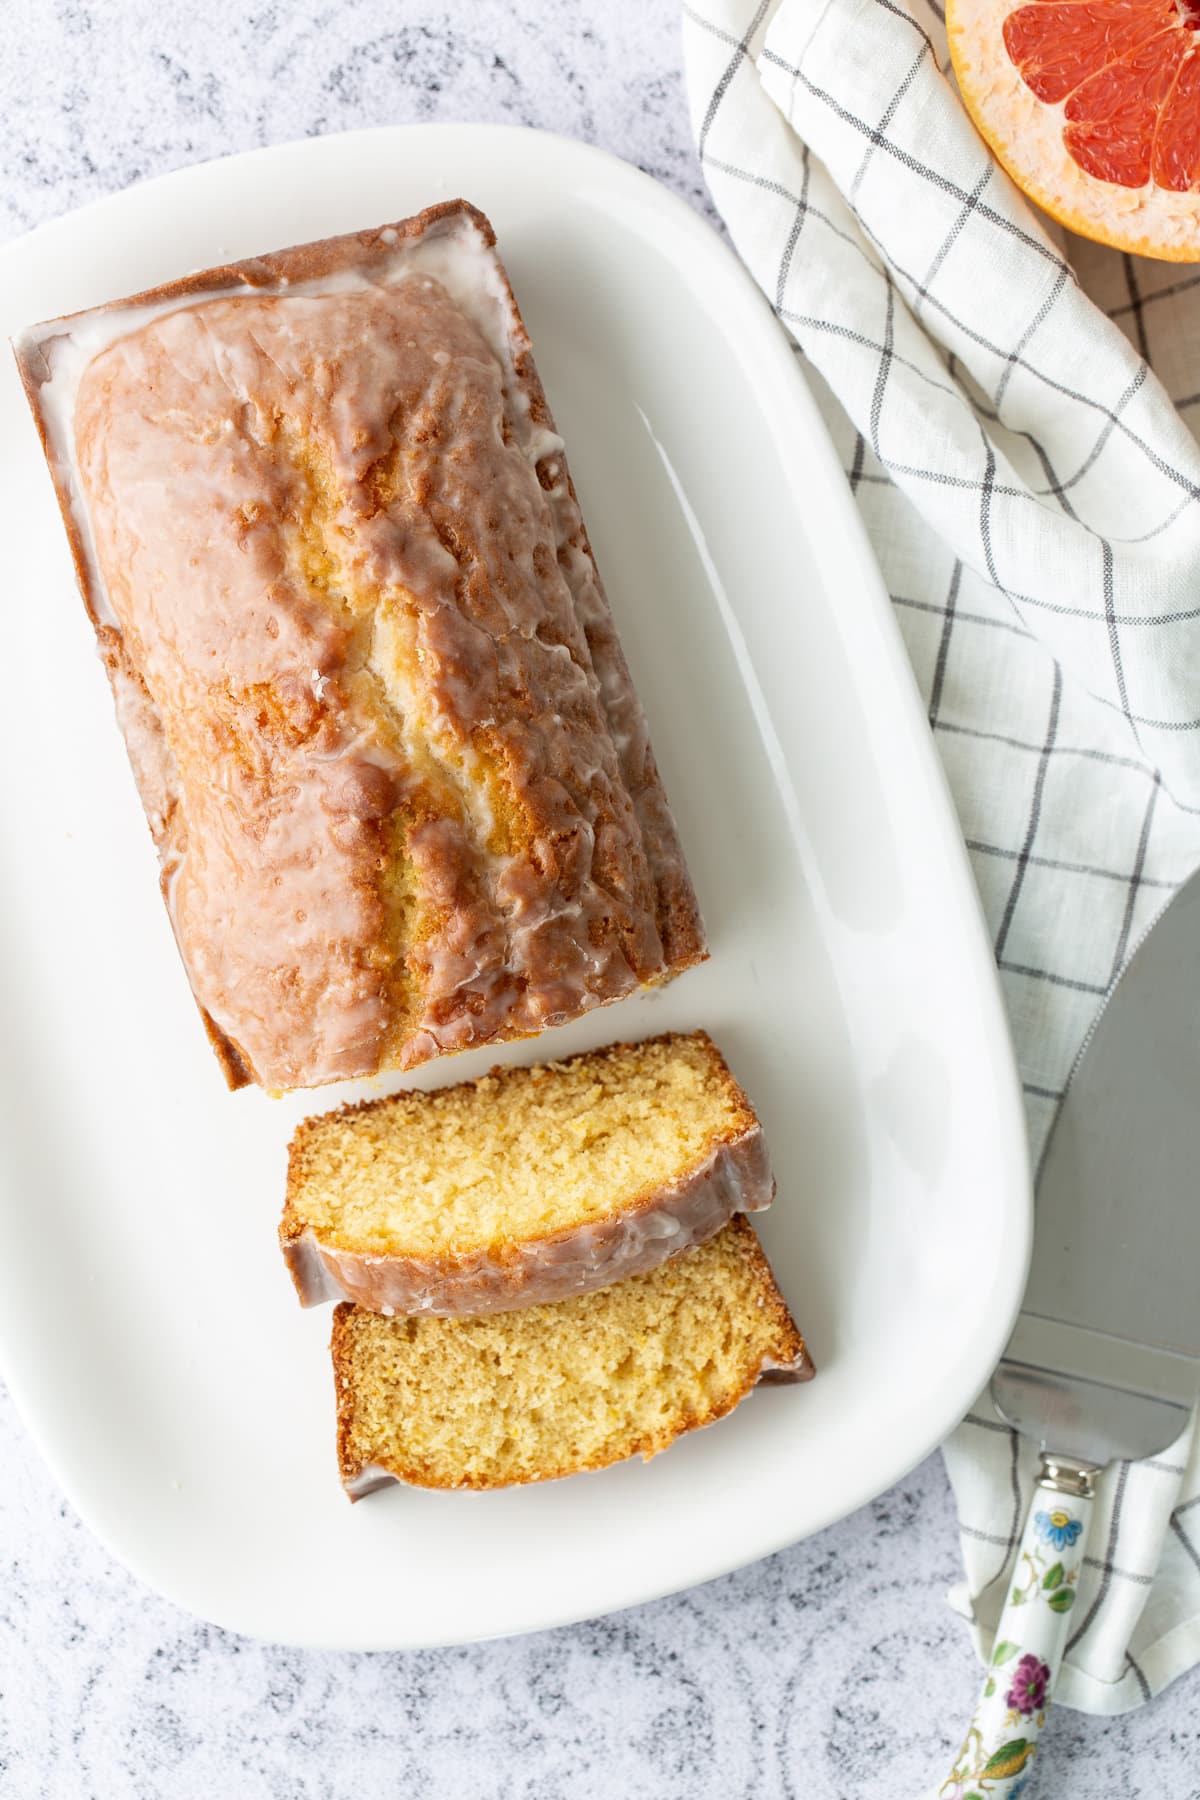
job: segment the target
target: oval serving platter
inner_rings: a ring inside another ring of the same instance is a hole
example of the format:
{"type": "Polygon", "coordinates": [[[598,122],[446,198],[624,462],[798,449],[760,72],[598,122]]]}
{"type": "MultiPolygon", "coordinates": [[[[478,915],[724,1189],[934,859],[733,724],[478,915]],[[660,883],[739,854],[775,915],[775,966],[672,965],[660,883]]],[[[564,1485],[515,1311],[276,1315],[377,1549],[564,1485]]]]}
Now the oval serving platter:
{"type": "Polygon", "coordinates": [[[684,203],[634,169],[590,147],[521,129],[427,124],[309,140],[184,170],[101,201],[0,250],[0,328],[5,332],[230,258],[392,219],[461,193],[492,216],[561,432],[710,930],[712,960],[655,995],[621,1003],[530,1043],[453,1059],[406,1080],[428,1086],[622,1037],[706,1025],[760,1109],[780,1184],[761,1234],[820,1371],[811,1385],[763,1389],[732,1417],[654,1460],[528,1490],[442,1495],[395,1488],[351,1509],[336,1479],[327,1312],[300,1312],[275,1244],[287,1138],[298,1117],[381,1087],[350,1083],[307,1096],[229,1095],[200,1030],[157,891],[156,868],[31,423],[12,363],[0,365],[1,510],[8,576],[8,753],[0,770],[0,993],[4,1008],[0,1209],[0,1360],[24,1419],[72,1504],[118,1558],[177,1603],[223,1626],[280,1642],[350,1648],[429,1646],[545,1627],[629,1605],[720,1574],[824,1527],[895,1482],[949,1430],[987,1379],[1018,1308],[1030,1243],[1029,1181],[1018,1087],[994,972],[964,850],[887,599],[837,459],[784,336],[737,259],[684,203]]]}

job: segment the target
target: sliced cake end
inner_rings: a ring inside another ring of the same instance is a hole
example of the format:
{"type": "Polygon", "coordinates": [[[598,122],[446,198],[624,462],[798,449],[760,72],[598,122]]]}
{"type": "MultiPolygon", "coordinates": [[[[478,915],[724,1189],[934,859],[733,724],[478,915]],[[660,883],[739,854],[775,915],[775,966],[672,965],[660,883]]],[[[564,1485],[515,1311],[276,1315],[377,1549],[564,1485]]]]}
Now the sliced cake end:
{"type": "Polygon", "coordinates": [[[384,1317],[344,1303],[335,1310],[332,1349],[338,1413],[338,1454],[342,1480],[352,1500],[394,1481],[430,1488],[495,1488],[599,1469],[638,1454],[649,1459],[688,1430],[714,1422],[732,1410],[764,1375],[804,1381],[814,1368],[751,1225],[739,1216],[704,1244],[642,1275],[571,1300],[478,1318],[384,1317]]]}

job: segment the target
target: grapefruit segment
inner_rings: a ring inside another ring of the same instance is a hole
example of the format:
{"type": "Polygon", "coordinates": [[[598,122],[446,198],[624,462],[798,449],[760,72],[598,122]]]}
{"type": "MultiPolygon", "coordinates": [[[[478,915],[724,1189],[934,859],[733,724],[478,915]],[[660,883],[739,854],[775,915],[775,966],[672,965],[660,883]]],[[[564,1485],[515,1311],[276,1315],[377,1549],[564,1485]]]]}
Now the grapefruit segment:
{"type": "Polygon", "coordinates": [[[1151,177],[1160,187],[1179,192],[1191,192],[1200,187],[1200,48],[1193,48],[1182,63],[1174,87],[1161,116],[1154,142],[1151,177]]]}
{"type": "Polygon", "coordinates": [[[999,159],[1025,193],[1071,229],[1126,250],[1175,260],[1200,262],[1200,0],[980,0],[948,0],[946,17],[953,63],[965,105],[999,159]]]}
{"type": "Polygon", "coordinates": [[[1173,0],[1148,0],[1144,3],[1115,6],[1102,0],[1037,0],[1016,8],[1004,21],[1004,42],[1010,58],[1034,94],[1049,105],[1057,104],[1098,70],[1129,53],[1164,30],[1166,10],[1173,7],[1173,0]]]}
{"type": "Polygon", "coordinates": [[[1063,141],[1080,168],[1097,179],[1128,187],[1142,187],[1150,178],[1153,147],[1163,105],[1169,96],[1188,48],[1181,32],[1173,30],[1158,34],[1134,51],[1096,72],[1072,91],[1064,108],[1063,141]]]}

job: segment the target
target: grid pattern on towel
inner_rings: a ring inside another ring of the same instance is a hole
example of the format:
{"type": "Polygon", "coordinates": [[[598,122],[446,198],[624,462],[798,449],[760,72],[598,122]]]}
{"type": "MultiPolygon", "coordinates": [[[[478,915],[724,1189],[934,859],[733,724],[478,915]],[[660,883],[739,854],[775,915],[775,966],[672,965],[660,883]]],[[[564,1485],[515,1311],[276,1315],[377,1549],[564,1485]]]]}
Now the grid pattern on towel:
{"type": "MultiPolygon", "coordinates": [[[[802,356],[878,553],[968,842],[1012,1022],[1035,1157],[1040,1157],[1079,1048],[1105,995],[1172,890],[1200,863],[1200,449],[1200,274],[1049,236],[978,138],[952,88],[941,11],[921,0],[688,0],[684,7],[685,58],[694,132],[708,184],[735,244],[802,356]]],[[[1200,1470],[1187,1439],[1161,1459],[1116,1468],[1106,1480],[1059,1698],[1092,1711],[1119,1711],[1146,1698],[1200,1657],[1200,1470]]],[[[955,1597],[985,1649],[997,1619],[1033,1475],[1033,1457],[983,1400],[946,1447],[962,1528],[967,1581],[955,1597]]]]}

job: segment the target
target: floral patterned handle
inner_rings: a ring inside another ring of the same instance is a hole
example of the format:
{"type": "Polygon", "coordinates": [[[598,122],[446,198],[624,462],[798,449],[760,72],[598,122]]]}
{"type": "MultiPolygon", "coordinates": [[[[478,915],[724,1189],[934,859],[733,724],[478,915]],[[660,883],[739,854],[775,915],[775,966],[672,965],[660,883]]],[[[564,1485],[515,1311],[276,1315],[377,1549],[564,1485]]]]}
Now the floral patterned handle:
{"type": "Polygon", "coordinates": [[[951,1773],[936,1791],[937,1800],[1013,1800],[1027,1788],[1070,1625],[1094,1501],[1094,1466],[1045,1455],[1018,1553],[1007,1601],[1000,1620],[982,1693],[951,1773]]]}

